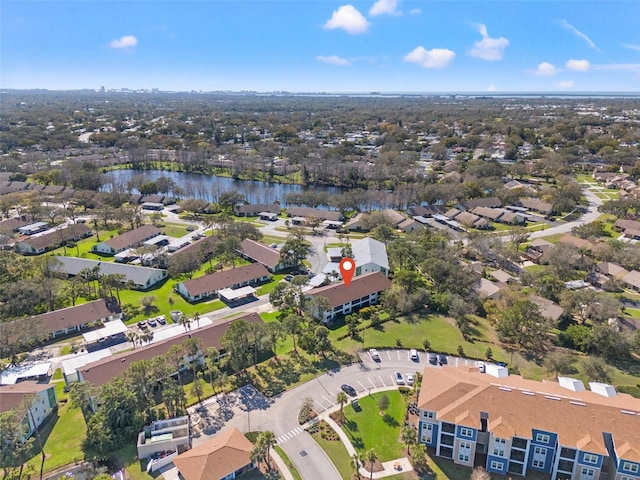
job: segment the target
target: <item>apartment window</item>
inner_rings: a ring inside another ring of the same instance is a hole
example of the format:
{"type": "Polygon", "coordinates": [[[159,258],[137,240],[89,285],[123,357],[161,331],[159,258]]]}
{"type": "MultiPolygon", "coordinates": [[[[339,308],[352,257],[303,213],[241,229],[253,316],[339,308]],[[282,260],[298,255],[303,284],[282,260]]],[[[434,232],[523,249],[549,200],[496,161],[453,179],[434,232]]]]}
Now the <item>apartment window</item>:
{"type": "Polygon", "coordinates": [[[550,440],[550,436],[547,434],[538,433],[536,436],[536,442],[548,444],[550,440]]]}
{"type": "Polygon", "coordinates": [[[620,480],[638,480],[631,477],[623,476],[622,476],[620,480]]]}
{"type": "Polygon", "coordinates": [[[532,466],[536,468],[540,468],[540,469],[544,468],[546,459],[546,449],[541,447],[534,447],[532,466]]]}
{"type": "Polygon", "coordinates": [[[599,456],[587,453],[585,453],[583,459],[585,463],[593,464],[597,464],[598,462],[598,457],[599,456]]]}
{"type": "Polygon", "coordinates": [[[464,428],[464,427],[460,429],[460,435],[464,437],[471,438],[473,437],[473,430],[468,428],[464,428]]]}
{"type": "Polygon", "coordinates": [[[585,467],[584,466],[581,470],[580,476],[580,480],[591,480],[594,478],[595,474],[595,470],[591,468],[585,467]]]}
{"type": "Polygon", "coordinates": [[[638,464],[636,464],[628,462],[624,462],[622,470],[626,472],[633,473],[638,473],[639,468],[638,464]]]}
{"type": "Polygon", "coordinates": [[[496,438],[494,439],[493,450],[493,455],[503,457],[505,456],[506,446],[506,439],[500,438],[496,438]]]}
{"type": "Polygon", "coordinates": [[[432,442],[433,434],[433,424],[423,424],[422,426],[421,441],[425,443],[430,443],[432,442]]]}
{"type": "Polygon", "coordinates": [[[430,411],[425,411],[423,415],[424,417],[429,419],[433,419],[435,416],[434,412],[430,411]]]}
{"type": "Polygon", "coordinates": [[[503,469],[503,465],[501,462],[495,461],[491,461],[490,464],[491,469],[496,470],[501,470],[503,469]]]}
{"type": "Polygon", "coordinates": [[[467,441],[461,441],[460,444],[458,452],[458,460],[465,463],[468,463],[470,459],[471,445],[471,443],[467,441]]]}

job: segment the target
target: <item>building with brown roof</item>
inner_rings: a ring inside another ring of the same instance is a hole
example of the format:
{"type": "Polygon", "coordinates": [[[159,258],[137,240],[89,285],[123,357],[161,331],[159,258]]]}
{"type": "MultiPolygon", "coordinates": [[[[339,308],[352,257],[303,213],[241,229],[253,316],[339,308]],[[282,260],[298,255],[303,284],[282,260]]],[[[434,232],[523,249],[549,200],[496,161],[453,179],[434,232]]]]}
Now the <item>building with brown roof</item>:
{"type": "Polygon", "coordinates": [[[116,376],[122,374],[133,363],[154,358],[165,354],[174,345],[179,345],[192,336],[200,339],[204,350],[212,346],[221,351],[220,339],[227,330],[231,323],[241,319],[249,323],[263,322],[257,313],[249,313],[198,328],[193,328],[188,332],[151,344],[145,347],[135,349],[118,355],[105,358],[81,367],[77,371],[78,381],[86,381],[95,386],[102,386],[116,376]]]}
{"type": "Polygon", "coordinates": [[[246,472],[255,468],[250,458],[253,445],[236,427],[221,432],[209,440],[177,456],[173,461],[178,470],[182,479],[187,480],[213,480],[232,479],[246,472]]]}
{"type": "Polygon", "coordinates": [[[284,267],[280,262],[280,252],[275,248],[270,247],[260,242],[249,239],[244,239],[240,244],[240,248],[238,251],[243,258],[263,265],[269,272],[274,273],[283,269],[284,267]]]}
{"type": "Polygon", "coordinates": [[[567,234],[559,238],[558,243],[564,244],[571,245],[581,250],[590,250],[593,248],[593,244],[589,241],[572,235],[567,234]]]}
{"type": "Polygon", "coordinates": [[[90,237],[92,233],[91,229],[87,226],[83,224],[72,224],[61,229],[48,233],[39,236],[29,237],[15,243],[15,250],[19,253],[29,255],[38,255],[59,247],[72,241],[78,241],[81,239],[90,237]]]}
{"type": "Polygon", "coordinates": [[[292,217],[303,217],[307,219],[314,217],[323,220],[339,221],[343,221],[344,219],[343,215],[338,211],[332,211],[328,210],[304,207],[291,207],[286,210],[287,216],[292,217]]]}
{"type": "Polygon", "coordinates": [[[29,381],[25,381],[9,385],[0,385],[0,413],[4,413],[13,410],[23,418],[21,425],[26,427],[24,432],[20,432],[22,441],[26,441],[34,432],[53,412],[57,405],[57,401],[55,384],[45,384],[29,381]]]}
{"type": "Polygon", "coordinates": [[[553,210],[553,204],[546,202],[544,202],[537,198],[520,198],[518,202],[519,205],[525,208],[547,215],[551,214],[553,210]]]}
{"type": "Polygon", "coordinates": [[[181,294],[184,298],[190,302],[195,302],[216,297],[219,291],[226,288],[235,289],[245,286],[252,285],[256,285],[268,281],[270,277],[267,269],[261,263],[254,263],[248,265],[210,274],[194,279],[178,283],[176,286],[176,291],[181,294]]]}
{"type": "Polygon", "coordinates": [[[592,382],[588,391],[580,381],[561,378],[559,383],[527,380],[515,375],[500,378],[489,373],[480,373],[477,368],[446,366],[442,368],[425,367],[418,403],[418,441],[433,449],[436,456],[451,459],[454,463],[471,468],[480,465],[492,474],[555,479],[596,480],[603,479],[632,480],[638,478],[640,469],[640,401],[626,394],[617,395],[612,386],[592,382]]]}
{"type": "Polygon", "coordinates": [[[93,326],[99,325],[112,320],[120,320],[123,318],[121,309],[114,298],[102,299],[46,313],[36,317],[42,324],[51,337],[54,338],[74,332],[78,332],[93,326]]]}
{"type": "Polygon", "coordinates": [[[107,255],[114,255],[127,249],[141,246],[146,241],[161,234],[161,230],[153,225],[143,225],[133,230],[129,231],[93,246],[93,250],[95,253],[107,255]]]}
{"type": "Polygon", "coordinates": [[[502,206],[502,201],[497,197],[488,197],[486,198],[478,198],[464,201],[460,204],[462,208],[469,211],[474,209],[478,207],[493,208],[497,208],[502,206]]]}
{"type": "Polygon", "coordinates": [[[344,282],[340,282],[326,286],[312,289],[306,293],[311,299],[320,295],[328,299],[330,310],[322,312],[316,312],[316,316],[326,322],[334,319],[338,316],[346,315],[363,307],[371,305],[377,304],[383,291],[391,286],[391,281],[387,278],[383,272],[377,271],[378,272],[367,273],[360,276],[354,277],[349,286],[345,286],[344,282]]]}
{"type": "Polygon", "coordinates": [[[243,217],[253,216],[257,216],[264,212],[278,215],[280,212],[280,205],[275,203],[271,204],[256,204],[236,205],[234,208],[234,213],[239,216],[245,216],[243,217]]]}

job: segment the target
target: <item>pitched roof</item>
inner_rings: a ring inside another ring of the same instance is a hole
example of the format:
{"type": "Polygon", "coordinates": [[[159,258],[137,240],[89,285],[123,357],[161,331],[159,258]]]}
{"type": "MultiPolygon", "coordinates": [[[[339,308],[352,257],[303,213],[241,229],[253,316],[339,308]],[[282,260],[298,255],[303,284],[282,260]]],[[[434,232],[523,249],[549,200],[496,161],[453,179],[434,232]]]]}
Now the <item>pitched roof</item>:
{"type": "Polygon", "coordinates": [[[468,200],[461,202],[464,207],[468,210],[471,210],[477,207],[489,207],[494,208],[502,206],[502,201],[497,197],[488,197],[486,198],[480,198],[468,200]]]}
{"type": "Polygon", "coordinates": [[[320,209],[304,207],[289,207],[286,212],[288,216],[293,217],[316,217],[323,220],[342,221],[344,216],[338,211],[332,211],[320,209]]]}
{"type": "Polygon", "coordinates": [[[480,207],[475,207],[472,211],[473,214],[483,217],[489,218],[493,220],[497,220],[506,213],[503,211],[488,207],[480,207]]]}
{"type": "Polygon", "coordinates": [[[392,209],[384,209],[386,210],[382,210],[382,213],[396,226],[400,223],[406,219],[406,217],[397,211],[392,209]]]}
{"type": "Polygon", "coordinates": [[[385,244],[370,237],[359,240],[352,241],[352,246],[353,258],[356,263],[356,266],[371,263],[378,265],[388,270],[389,266],[388,258],[385,244]]]}
{"type": "Polygon", "coordinates": [[[120,274],[124,275],[127,281],[133,281],[136,285],[149,286],[147,282],[154,278],[159,280],[166,277],[166,271],[154,268],[144,267],[125,264],[114,262],[105,262],[94,260],[75,257],[55,256],[62,264],[59,271],[71,276],[78,275],[82,270],[98,268],[99,275],[120,274]],[[163,272],[164,276],[157,274],[163,272]]]}
{"type": "Polygon", "coordinates": [[[280,255],[279,251],[264,244],[250,239],[245,239],[240,244],[240,250],[243,254],[261,264],[273,269],[280,263],[280,255]]]}
{"type": "Polygon", "coordinates": [[[491,276],[499,282],[506,283],[515,280],[512,276],[503,270],[502,269],[498,269],[491,272],[490,273],[491,276]]]}
{"type": "Polygon", "coordinates": [[[7,385],[0,385],[0,413],[7,412],[20,405],[25,396],[31,394],[36,394],[42,391],[46,390],[52,386],[51,384],[44,384],[31,381],[26,381],[7,385]]]}
{"type": "Polygon", "coordinates": [[[307,292],[308,295],[313,297],[318,296],[325,296],[329,301],[329,305],[333,308],[376,292],[382,291],[391,286],[391,282],[382,272],[372,272],[367,274],[353,278],[348,287],[345,287],[344,282],[340,282],[319,288],[315,288],[307,292]]]}
{"type": "Polygon", "coordinates": [[[251,264],[219,272],[208,274],[198,278],[182,282],[184,287],[192,297],[230,287],[237,284],[252,281],[270,274],[263,265],[259,263],[253,263],[251,264]]]}
{"type": "Polygon", "coordinates": [[[173,254],[173,256],[178,256],[188,254],[193,254],[200,255],[205,248],[212,247],[221,242],[220,238],[216,236],[207,236],[196,241],[191,244],[184,247],[173,254]]]}
{"type": "Polygon", "coordinates": [[[501,286],[489,280],[484,278],[479,278],[475,283],[473,287],[476,292],[481,296],[488,298],[491,298],[497,294],[501,290],[501,286]]]}
{"type": "Polygon", "coordinates": [[[88,323],[95,322],[99,320],[121,312],[121,310],[114,298],[107,299],[101,299],[75,306],[49,312],[35,317],[41,320],[45,328],[50,333],[88,323]]]}
{"type": "Polygon", "coordinates": [[[564,244],[572,245],[579,249],[584,249],[589,250],[593,248],[593,244],[587,240],[567,234],[559,238],[558,242],[564,244]]]}
{"type": "Polygon", "coordinates": [[[243,215],[252,214],[257,214],[261,212],[277,213],[278,215],[280,212],[280,206],[274,203],[272,204],[252,204],[240,205],[233,208],[237,214],[245,214],[243,215]]]}
{"type": "Polygon", "coordinates": [[[143,225],[135,229],[124,233],[108,240],[103,243],[115,250],[120,250],[137,244],[151,236],[159,235],[161,232],[159,228],[152,225],[143,225]]]}
{"type": "Polygon", "coordinates": [[[549,320],[556,321],[561,317],[564,312],[564,310],[561,306],[554,302],[545,298],[535,295],[529,296],[529,300],[538,306],[540,314],[545,318],[549,320]]]}
{"type": "Polygon", "coordinates": [[[602,273],[606,275],[617,277],[626,275],[629,272],[621,266],[612,262],[603,262],[597,265],[597,269],[602,273]]]}
{"type": "Polygon", "coordinates": [[[640,288],[640,272],[636,271],[637,270],[633,270],[625,274],[622,278],[622,280],[633,287],[640,288]]]}
{"type": "Polygon", "coordinates": [[[419,409],[436,411],[438,419],[447,422],[456,422],[456,417],[461,419],[459,424],[477,429],[481,427],[480,414],[485,411],[488,415],[489,429],[502,438],[513,436],[531,438],[533,428],[558,433],[560,445],[573,448],[584,447],[586,451],[598,454],[607,454],[602,432],[611,432],[616,445],[638,445],[640,441],[639,417],[635,415],[640,409],[640,401],[626,394],[620,394],[614,397],[605,397],[591,391],[573,391],[563,388],[556,382],[541,382],[525,379],[516,375],[500,378],[478,372],[476,368],[446,366],[441,369],[425,368],[418,401],[419,409]]]}
{"type": "Polygon", "coordinates": [[[519,202],[523,207],[544,213],[550,213],[553,209],[552,203],[544,202],[537,198],[520,198],[519,202]]]}
{"type": "Polygon", "coordinates": [[[203,349],[213,347],[221,349],[220,340],[231,323],[237,320],[243,319],[249,323],[263,322],[257,313],[249,313],[232,318],[223,320],[223,321],[198,328],[193,328],[188,332],[139,348],[117,355],[108,357],[86,365],[79,369],[84,380],[89,382],[96,386],[100,386],[106,383],[116,376],[122,373],[133,363],[143,360],[148,360],[166,353],[171,346],[180,344],[185,340],[191,337],[201,338],[203,349]]]}
{"type": "Polygon", "coordinates": [[[222,432],[205,442],[185,452],[174,458],[173,462],[185,480],[214,480],[221,479],[251,463],[250,456],[253,445],[236,427],[222,432]]]}
{"type": "Polygon", "coordinates": [[[29,245],[36,250],[57,246],[74,239],[91,233],[91,229],[87,226],[83,224],[72,224],[64,228],[38,236],[29,238],[21,242],[29,245]]]}

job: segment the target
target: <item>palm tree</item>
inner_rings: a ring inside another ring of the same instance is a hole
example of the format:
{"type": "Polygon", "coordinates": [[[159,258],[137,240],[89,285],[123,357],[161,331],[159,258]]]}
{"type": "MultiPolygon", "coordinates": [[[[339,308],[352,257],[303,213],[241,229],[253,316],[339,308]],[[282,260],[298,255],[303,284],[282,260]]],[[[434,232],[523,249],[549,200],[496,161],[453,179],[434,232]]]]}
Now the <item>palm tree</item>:
{"type": "Polygon", "coordinates": [[[366,460],[369,462],[370,466],[370,480],[372,480],[373,476],[373,467],[378,458],[376,452],[372,449],[370,449],[366,454],[366,460]]]}
{"type": "Polygon", "coordinates": [[[126,337],[127,341],[131,342],[133,346],[134,350],[136,348],[136,344],[139,339],[139,335],[134,331],[130,330],[126,333],[126,337]]]}
{"type": "Polygon", "coordinates": [[[416,444],[416,437],[417,435],[415,429],[408,425],[402,428],[401,435],[402,441],[406,444],[407,448],[407,454],[411,456],[410,446],[416,444]]]}
{"type": "Polygon", "coordinates": [[[200,316],[199,312],[195,312],[193,319],[197,324],[198,328],[200,327],[199,320],[200,320],[200,316]]]}
{"type": "Polygon", "coordinates": [[[415,469],[419,471],[424,470],[427,465],[427,456],[426,458],[427,451],[426,447],[423,443],[418,443],[413,450],[411,457],[412,463],[415,469]]]}
{"type": "Polygon", "coordinates": [[[189,328],[190,330],[191,321],[186,315],[182,314],[181,313],[179,320],[179,324],[183,326],[185,330],[186,333],[189,328]]]}
{"type": "Polygon", "coordinates": [[[336,396],[336,401],[339,403],[340,407],[341,418],[344,419],[343,406],[348,402],[348,398],[345,392],[340,391],[336,396]]]}
{"type": "Polygon", "coordinates": [[[275,444],[275,434],[271,431],[263,431],[259,436],[260,440],[265,448],[265,455],[267,467],[269,472],[271,471],[270,464],[270,451],[271,447],[275,444]]]}
{"type": "Polygon", "coordinates": [[[351,466],[355,469],[358,479],[360,479],[360,474],[359,469],[362,465],[362,458],[361,454],[356,453],[351,456],[351,466]]]}

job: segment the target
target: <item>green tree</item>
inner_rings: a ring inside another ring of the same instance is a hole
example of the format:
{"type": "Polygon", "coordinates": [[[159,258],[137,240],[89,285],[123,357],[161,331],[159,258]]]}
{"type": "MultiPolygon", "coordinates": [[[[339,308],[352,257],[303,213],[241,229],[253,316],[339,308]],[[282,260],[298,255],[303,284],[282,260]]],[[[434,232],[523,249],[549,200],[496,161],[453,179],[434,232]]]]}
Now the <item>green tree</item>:
{"type": "Polygon", "coordinates": [[[375,463],[378,459],[377,453],[372,449],[371,449],[366,452],[366,459],[370,466],[369,471],[370,469],[370,480],[372,480],[373,476],[373,468],[375,463]]]}
{"type": "Polygon", "coordinates": [[[381,414],[384,415],[386,410],[388,409],[390,403],[390,399],[389,398],[386,394],[382,394],[378,399],[377,405],[381,414]]]}
{"type": "Polygon", "coordinates": [[[419,443],[413,448],[411,456],[412,463],[414,467],[418,472],[423,471],[427,468],[428,464],[427,459],[427,450],[425,444],[419,443]]]}
{"type": "Polygon", "coordinates": [[[417,433],[415,429],[409,425],[405,425],[401,431],[401,435],[402,441],[406,444],[407,448],[407,454],[411,457],[411,446],[417,444],[417,433]]]}
{"type": "Polygon", "coordinates": [[[613,371],[601,357],[588,357],[582,360],[582,369],[584,373],[590,381],[605,383],[610,383],[613,371]]]}
{"type": "Polygon", "coordinates": [[[339,391],[336,396],[336,400],[340,407],[341,417],[345,417],[344,416],[343,408],[346,403],[348,403],[348,398],[345,392],[339,391]]]}
{"type": "Polygon", "coordinates": [[[363,463],[361,454],[355,453],[350,458],[351,465],[354,469],[358,479],[360,479],[360,472],[359,470],[363,463]]]}
{"type": "Polygon", "coordinates": [[[559,374],[571,374],[574,370],[573,365],[576,359],[572,355],[556,351],[554,351],[546,355],[544,362],[544,366],[546,373],[553,374],[557,381],[557,379],[559,374]]]}

